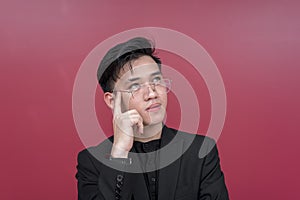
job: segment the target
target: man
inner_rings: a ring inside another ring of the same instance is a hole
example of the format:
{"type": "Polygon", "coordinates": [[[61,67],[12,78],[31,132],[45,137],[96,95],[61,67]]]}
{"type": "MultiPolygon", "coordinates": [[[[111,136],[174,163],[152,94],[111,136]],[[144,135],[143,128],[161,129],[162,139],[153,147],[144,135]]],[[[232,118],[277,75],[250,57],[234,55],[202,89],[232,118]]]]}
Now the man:
{"type": "Polygon", "coordinates": [[[229,199],[224,180],[224,176],[220,168],[218,152],[213,140],[200,135],[186,133],[166,127],[163,122],[166,113],[167,95],[172,83],[169,79],[165,79],[161,71],[161,60],[154,54],[155,50],[151,42],[144,38],[138,37],[117,45],[108,51],[101,62],[98,71],[98,80],[104,92],[104,100],[108,107],[112,109],[113,115],[113,136],[109,138],[97,146],[86,149],[79,153],[76,178],[78,179],[78,199],[84,200],[91,199],[104,199],[167,200],[171,199],[190,200],[198,199],[205,200],[213,199],[224,200],[229,199]],[[199,157],[199,150],[204,141],[208,141],[212,148],[208,148],[207,154],[203,157],[199,157]]]}

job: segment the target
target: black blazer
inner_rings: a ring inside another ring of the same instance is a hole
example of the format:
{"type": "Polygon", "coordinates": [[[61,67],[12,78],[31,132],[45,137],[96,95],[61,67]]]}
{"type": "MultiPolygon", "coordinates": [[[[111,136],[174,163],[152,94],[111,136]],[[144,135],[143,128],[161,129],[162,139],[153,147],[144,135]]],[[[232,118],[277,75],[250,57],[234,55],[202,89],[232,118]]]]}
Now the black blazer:
{"type": "MultiPolygon", "coordinates": [[[[213,140],[200,135],[191,134],[169,128],[164,126],[161,139],[161,146],[170,148],[167,152],[160,153],[160,163],[167,165],[159,170],[158,193],[158,200],[229,200],[228,193],[225,185],[224,176],[220,168],[220,163],[217,148],[213,140]],[[171,157],[180,157],[170,164],[162,163],[171,157]],[[199,157],[199,152],[201,145],[205,151],[202,158],[199,157]],[[210,144],[204,148],[203,144],[210,144]]],[[[126,164],[116,163],[107,158],[111,149],[113,136],[95,147],[91,147],[82,151],[78,155],[78,161],[76,177],[78,181],[78,199],[83,200],[107,200],[120,199],[149,200],[149,196],[144,177],[142,173],[125,172],[121,169],[128,169],[134,165],[137,158],[133,157],[130,165],[126,164]]]]}

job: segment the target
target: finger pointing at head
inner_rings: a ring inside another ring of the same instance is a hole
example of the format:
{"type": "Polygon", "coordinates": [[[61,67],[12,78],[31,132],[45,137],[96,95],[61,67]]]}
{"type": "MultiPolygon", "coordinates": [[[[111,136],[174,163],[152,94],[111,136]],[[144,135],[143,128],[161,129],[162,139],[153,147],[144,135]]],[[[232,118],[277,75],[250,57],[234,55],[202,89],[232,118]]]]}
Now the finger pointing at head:
{"type": "Polygon", "coordinates": [[[121,97],[120,92],[115,92],[114,99],[114,107],[113,112],[114,116],[115,116],[122,113],[121,110],[121,97]]]}

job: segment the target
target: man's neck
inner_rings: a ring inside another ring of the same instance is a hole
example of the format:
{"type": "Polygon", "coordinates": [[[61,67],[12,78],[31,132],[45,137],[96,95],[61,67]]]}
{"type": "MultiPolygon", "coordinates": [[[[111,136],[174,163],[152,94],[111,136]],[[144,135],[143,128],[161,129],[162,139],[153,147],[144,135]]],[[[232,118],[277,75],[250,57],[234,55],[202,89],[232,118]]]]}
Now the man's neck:
{"type": "Polygon", "coordinates": [[[157,123],[159,124],[144,126],[144,131],[142,135],[134,138],[135,141],[143,142],[148,142],[153,140],[160,139],[161,137],[163,125],[162,123],[157,123]]]}

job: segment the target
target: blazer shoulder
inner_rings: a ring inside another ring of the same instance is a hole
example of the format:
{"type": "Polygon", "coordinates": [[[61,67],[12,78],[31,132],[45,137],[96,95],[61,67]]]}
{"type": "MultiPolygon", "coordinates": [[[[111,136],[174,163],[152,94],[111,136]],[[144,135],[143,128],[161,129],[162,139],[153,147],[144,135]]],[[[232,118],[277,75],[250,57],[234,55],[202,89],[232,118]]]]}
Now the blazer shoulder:
{"type": "Polygon", "coordinates": [[[184,131],[178,130],[172,128],[168,128],[170,133],[171,132],[175,137],[178,133],[180,135],[182,139],[192,139],[195,141],[193,142],[201,145],[204,141],[205,141],[211,144],[216,144],[216,141],[212,138],[208,136],[203,135],[198,133],[192,133],[184,131]]]}
{"type": "Polygon", "coordinates": [[[185,147],[183,148],[187,150],[186,153],[190,154],[188,153],[195,154],[193,153],[199,154],[200,157],[203,157],[203,155],[207,155],[212,149],[215,153],[217,149],[216,145],[216,141],[212,138],[207,136],[188,132],[174,129],[170,128],[168,128],[169,135],[172,134],[174,138],[178,138],[177,140],[182,140],[185,147]]]}

